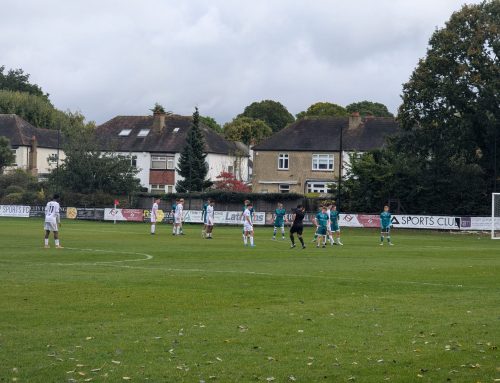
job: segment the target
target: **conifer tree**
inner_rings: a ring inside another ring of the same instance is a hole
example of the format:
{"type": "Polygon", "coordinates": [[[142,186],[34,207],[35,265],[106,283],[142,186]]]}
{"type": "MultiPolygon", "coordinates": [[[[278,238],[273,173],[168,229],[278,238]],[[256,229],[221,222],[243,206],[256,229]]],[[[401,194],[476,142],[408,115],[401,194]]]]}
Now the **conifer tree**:
{"type": "Polygon", "coordinates": [[[211,186],[211,182],[205,179],[208,173],[208,165],[205,160],[207,155],[205,151],[205,144],[203,135],[200,129],[200,118],[198,108],[195,108],[191,129],[189,131],[186,138],[186,143],[181,153],[177,170],[179,174],[184,179],[177,182],[176,187],[177,192],[200,192],[211,186]]]}

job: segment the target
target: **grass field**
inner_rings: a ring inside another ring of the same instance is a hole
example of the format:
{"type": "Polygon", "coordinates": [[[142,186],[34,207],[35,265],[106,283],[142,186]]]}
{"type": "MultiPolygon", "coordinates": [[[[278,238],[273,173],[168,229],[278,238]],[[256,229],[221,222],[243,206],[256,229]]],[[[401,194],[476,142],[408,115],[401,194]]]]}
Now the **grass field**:
{"type": "MultiPolygon", "coordinates": [[[[61,229],[62,249],[43,249],[42,221],[34,219],[0,219],[0,382],[257,382],[493,382],[500,378],[500,242],[475,235],[454,235],[446,233],[393,231],[394,247],[380,246],[377,231],[356,229],[344,231],[342,247],[290,249],[288,241],[270,241],[272,228],[256,228],[256,248],[243,248],[240,228],[215,227],[213,241],[200,239],[200,226],[186,226],[186,237],[172,237],[170,226],[161,225],[156,236],[149,235],[147,224],[106,223],[65,221],[61,229]]],[[[313,229],[306,229],[305,237],[310,241],[313,229]]]]}

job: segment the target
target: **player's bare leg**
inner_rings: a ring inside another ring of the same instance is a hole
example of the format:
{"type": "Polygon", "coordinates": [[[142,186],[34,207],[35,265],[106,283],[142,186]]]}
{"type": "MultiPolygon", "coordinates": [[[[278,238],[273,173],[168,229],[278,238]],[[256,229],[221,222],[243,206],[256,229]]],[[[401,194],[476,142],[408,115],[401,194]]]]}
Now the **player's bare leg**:
{"type": "Polygon", "coordinates": [[[44,247],[46,248],[50,248],[49,241],[50,232],[49,230],[45,230],[44,243],[44,247]]]}

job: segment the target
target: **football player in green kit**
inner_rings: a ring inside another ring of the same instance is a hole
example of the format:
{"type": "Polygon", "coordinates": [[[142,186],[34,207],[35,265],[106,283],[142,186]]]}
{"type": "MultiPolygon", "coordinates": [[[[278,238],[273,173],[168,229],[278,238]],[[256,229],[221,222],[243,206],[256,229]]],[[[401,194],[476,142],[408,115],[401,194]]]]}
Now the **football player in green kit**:
{"type": "Polygon", "coordinates": [[[389,206],[385,205],[384,207],[384,211],[380,214],[381,232],[380,242],[380,246],[382,246],[384,241],[384,238],[386,235],[388,244],[392,246],[393,244],[391,241],[390,233],[391,223],[391,214],[389,211],[389,206]]]}
{"type": "Polygon", "coordinates": [[[281,228],[282,238],[284,241],[285,239],[285,234],[284,236],[285,231],[284,228],[285,222],[287,223],[288,221],[286,217],[286,211],[283,207],[283,203],[278,203],[277,207],[275,210],[276,217],[275,218],[274,225],[273,238],[271,239],[275,240],[276,239],[276,235],[278,228],[281,228]]]}
{"type": "Polygon", "coordinates": [[[317,248],[319,248],[321,243],[323,248],[325,248],[326,238],[329,220],[329,218],[326,212],[327,208],[323,205],[320,212],[315,216],[314,222],[317,228],[316,232],[317,236],[317,248]]]}
{"type": "Polygon", "coordinates": [[[331,207],[330,212],[330,241],[331,245],[335,245],[335,241],[334,236],[336,236],[336,240],[338,245],[343,246],[343,244],[340,239],[339,215],[339,212],[338,212],[335,204],[334,203],[331,207]]]}

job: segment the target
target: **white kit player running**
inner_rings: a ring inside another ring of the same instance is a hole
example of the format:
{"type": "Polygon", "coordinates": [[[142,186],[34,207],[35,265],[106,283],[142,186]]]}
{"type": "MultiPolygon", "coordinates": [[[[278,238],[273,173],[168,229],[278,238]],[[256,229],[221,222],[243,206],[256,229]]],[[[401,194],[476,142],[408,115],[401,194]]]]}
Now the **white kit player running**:
{"type": "Polygon", "coordinates": [[[180,199],[176,206],[174,215],[175,229],[175,235],[181,235],[182,233],[182,226],[183,210],[183,206],[184,200],[180,199]]]}
{"type": "Polygon", "coordinates": [[[45,220],[44,224],[45,234],[45,241],[44,239],[45,248],[50,248],[49,244],[49,240],[50,232],[53,232],[55,243],[55,248],[64,248],[60,244],[58,232],[58,224],[60,227],[60,214],[59,195],[55,194],[53,197],[52,201],[48,202],[45,208],[45,220]]]}
{"type": "Polygon", "coordinates": [[[160,200],[161,199],[155,199],[151,210],[151,235],[155,235],[156,224],[158,216],[158,211],[160,200]]]}
{"type": "Polygon", "coordinates": [[[248,203],[245,210],[243,214],[244,224],[244,234],[243,241],[244,239],[244,244],[246,247],[248,243],[248,239],[250,241],[250,245],[251,247],[255,247],[254,242],[253,219],[252,212],[252,202],[248,203]]]}
{"type": "Polygon", "coordinates": [[[208,205],[206,209],[206,239],[213,239],[212,235],[214,223],[214,201],[210,200],[208,205]]]}

